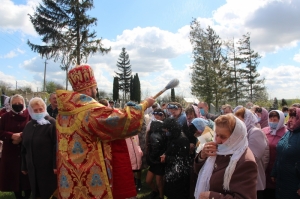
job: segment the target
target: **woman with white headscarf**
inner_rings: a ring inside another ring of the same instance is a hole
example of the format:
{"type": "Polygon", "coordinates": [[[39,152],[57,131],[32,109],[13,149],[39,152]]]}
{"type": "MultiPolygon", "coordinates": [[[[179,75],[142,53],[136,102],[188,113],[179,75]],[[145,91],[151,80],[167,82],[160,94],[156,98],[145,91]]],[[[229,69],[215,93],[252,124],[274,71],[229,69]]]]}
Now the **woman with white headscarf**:
{"type": "Polygon", "coordinates": [[[25,198],[29,198],[31,193],[29,181],[28,176],[21,173],[21,160],[20,153],[21,155],[22,133],[24,128],[27,123],[30,119],[29,113],[26,107],[24,98],[20,95],[15,95],[11,97],[10,103],[10,107],[11,111],[6,113],[1,117],[0,124],[0,140],[3,140],[3,147],[1,160],[0,165],[0,191],[7,192],[14,192],[16,198],[24,198],[22,195],[22,191],[25,191],[25,198]]]}
{"type": "Polygon", "coordinates": [[[272,169],[274,165],[276,157],[276,147],[279,141],[284,135],[287,131],[285,124],[284,126],[285,117],[282,111],[276,110],[269,112],[269,126],[262,129],[262,130],[266,135],[268,139],[269,143],[269,147],[270,155],[269,162],[266,169],[266,188],[264,191],[264,198],[275,198],[275,193],[276,183],[272,181],[271,176],[272,169]]]}
{"type": "Polygon", "coordinates": [[[45,102],[40,98],[36,97],[30,100],[28,108],[29,113],[32,119],[25,127],[23,131],[22,154],[22,173],[28,174],[32,191],[32,199],[38,198],[45,199],[49,199],[57,187],[56,168],[56,132],[55,119],[49,116],[46,110],[46,106],[45,102]]]}
{"type": "Polygon", "coordinates": [[[209,142],[205,143],[204,147],[195,159],[195,163],[194,164],[196,173],[200,170],[194,196],[196,199],[223,198],[229,199],[234,198],[252,199],[256,198],[256,189],[257,167],[253,154],[248,147],[247,131],[244,123],[232,114],[226,114],[218,117],[215,121],[215,130],[216,134],[214,142],[209,142]]]}
{"type": "Polygon", "coordinates": [[[253,153],[254,154],[257,165],[258,170],[257,181],[257,199],[262,199],[263,197],[263,190],[265,189],[266,185],[266,181],[265,170],[269,161],[269,151],[268,140],[267,138],[260,128],[256,127],[257,119],[257,118],[253,113],[253,112],[243,107],[237,111],[236,110],[235,115],[245,123],[247,130],[247,136],[249,144],[249,147],[253,153]]]}

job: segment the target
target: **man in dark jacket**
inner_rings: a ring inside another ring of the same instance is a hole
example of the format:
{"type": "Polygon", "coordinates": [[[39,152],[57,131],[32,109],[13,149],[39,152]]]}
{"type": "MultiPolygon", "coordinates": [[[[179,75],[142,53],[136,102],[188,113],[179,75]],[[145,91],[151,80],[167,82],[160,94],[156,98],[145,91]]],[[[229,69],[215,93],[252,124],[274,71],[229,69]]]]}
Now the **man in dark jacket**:
{"type": "Polygon", "coordinates": [[[56,97],[56,93],[54,92],[55,93],[51,93],[49,97],[50,104],[48,105],[47,110],[48,114],[55,119],[56,119],[57,113],[58,115],[57,102],[56,97]]]}
{"type": "Polygon", "coordinates": [[[213,121],[220,115],[216,115],[209,113],[209,108],[207,103],[205,102],[199,102],[198,105],[198,107],[200,110],[201,115],[205,117],[207,119],[209,119],[213,121]]]}

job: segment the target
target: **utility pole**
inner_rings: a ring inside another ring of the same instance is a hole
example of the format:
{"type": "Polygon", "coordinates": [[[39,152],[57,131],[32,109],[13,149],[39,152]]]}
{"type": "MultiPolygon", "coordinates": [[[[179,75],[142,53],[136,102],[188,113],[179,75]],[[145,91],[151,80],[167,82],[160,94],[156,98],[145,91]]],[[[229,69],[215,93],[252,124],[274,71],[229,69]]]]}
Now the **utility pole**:
{"type": "Polygon", "coordinates": [[[44,82],[43,91],[45,92],[46,78],[46,72],[47,58],[44,63],[45,63],[44,72],[44,82]]]}
{"type": "Polygon", "coordinates": [[[16,82],[16,91],[17,89],[17,80],[16,82]]]}

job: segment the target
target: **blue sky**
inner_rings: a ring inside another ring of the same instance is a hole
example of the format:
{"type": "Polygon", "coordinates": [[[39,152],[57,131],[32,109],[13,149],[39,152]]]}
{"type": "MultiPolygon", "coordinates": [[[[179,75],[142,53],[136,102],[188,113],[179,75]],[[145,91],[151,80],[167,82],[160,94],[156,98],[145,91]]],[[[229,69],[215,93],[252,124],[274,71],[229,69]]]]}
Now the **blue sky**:
{"type": "MultiPolygon", "coordinates": [[[[257,71],[266,79],[265,83],[270,98],[299,98],[300,74],[300,28],[299,24],[300,14],[300,0],[253,0],[249,1],[231,0],[157,0],[147,1],[129,0],[125,1],[115,0],[94,0],[94,9],[90,10],[90,15],[99,19],[95,28],[98,37],[102,38],[105,46],[113,48],[108,55],[97,54],[90,57],[88,62],[94,69],[99,89],[111,93],[114,73],[117,69],[116,62],[123,46],[125,47],[130,57],[133,74],[138,73],[141,81],[143,98],[147,95],[153,95],[166,85],[169,80],[175,77],[180,79],[180,85],[175,92],[190,98],[190,67],[192,63],[191,56],[191,45],[189,41],[189,25],[193,18],[197,18],[203,27],[210,25],[222,39],[234,38],[238,39],[248,32],[251,33],[252,48],[263,56],[257,71]]],[[[0,20],[0,80],[10,83],[14,88],[17,80],[19,86],[31,86],[34,91],[42,89],[44,65],[44,60],[30,50],[26,43],[28,39],[35,43],[41,43],[40,38],[35,32],[29,20],[28,13],[33,13],[33,9],[41,0],[0,0],[0,9],[1,13],[0,20]]],[[[46,80],[65,84],[64,71],[60,70],[58,63],[48,60],[46,80]]]]}

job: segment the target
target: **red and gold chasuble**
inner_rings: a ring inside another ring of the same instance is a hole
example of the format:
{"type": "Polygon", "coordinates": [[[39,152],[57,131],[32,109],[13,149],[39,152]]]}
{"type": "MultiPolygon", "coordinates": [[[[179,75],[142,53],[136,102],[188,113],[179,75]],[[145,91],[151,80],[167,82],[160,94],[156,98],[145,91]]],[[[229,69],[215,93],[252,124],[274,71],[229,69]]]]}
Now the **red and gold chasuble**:
{"type": "Polygon", "coordinates": [[[57,158],[58,198],[79,199],[95,198],[104,199],[132,197],[132,191],[124,189],[127,185],[123,178],[129,177],[130,183],[134,184],[131,172],[130,162],[126,158],[128,154],[125,140],[122,139],[137,134],[141,129],[146,103],[133,106],[127,106],[124,110],[114,109],[102,105],[89,96],[70,91],[57,90],[58,112],[57,121],[56,121],[58,144],[57,158]],[[123,196],[121,192],[124,192],[123,196]]]}

